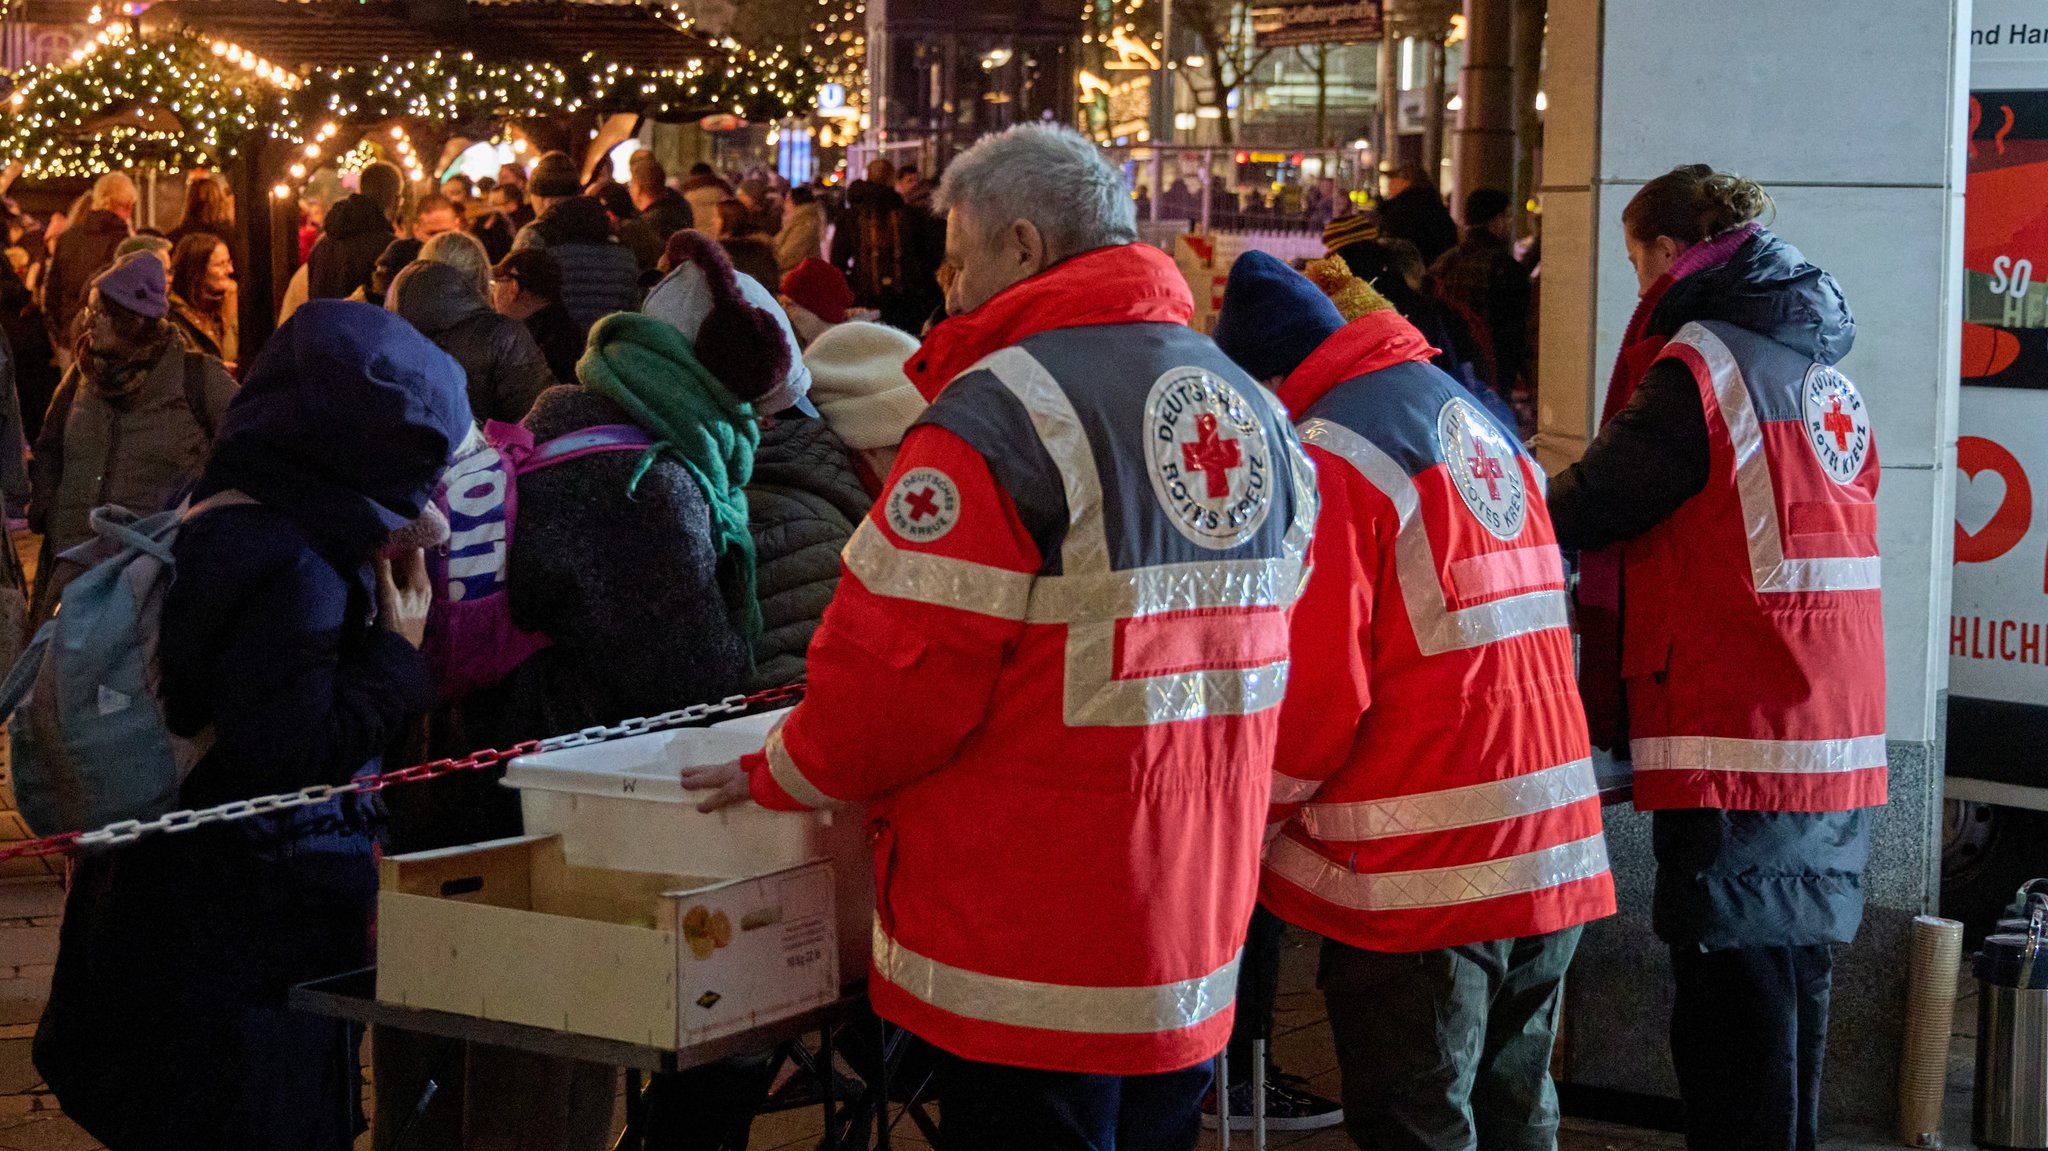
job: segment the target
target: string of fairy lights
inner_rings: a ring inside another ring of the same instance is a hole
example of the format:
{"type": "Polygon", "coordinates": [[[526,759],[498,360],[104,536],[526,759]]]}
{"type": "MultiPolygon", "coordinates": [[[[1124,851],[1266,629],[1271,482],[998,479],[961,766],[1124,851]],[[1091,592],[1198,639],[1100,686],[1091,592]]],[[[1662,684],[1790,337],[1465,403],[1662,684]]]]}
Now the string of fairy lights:
{"type": "MultiPolygon", "coordinates": [[[[658,114],[728,113],[752,120],[773,120],[810,107],[824,71],[810,45],[755,50],[726,39],[727,59],[711,68],[694,59],[681,68],[647,69],[584,57],[573,63],[512,63],[478,60],[473,53],[436,52],[419,59],[382,59],[377,65],[292,71],[230,42],[183,31],[136,36],[116,21],[63,62],[26,68],[12,77],[12,90],[0,100],[0,160],[19,159],[30,179],[83,177],[151,162],[164,167],[220,166],[248,134],[262,126],[304,151],[293,177],[318,164],[343,122],[376,123],[405,118],[450,122],[642,109],[658,114]],[[140,123],[85,131],[113,111],[133,108],[140,123]],[[164,127],[156,109],[176,117],[176,127],[164,127]]],[[[421,163],[399,128],[400,160],[416,171],[421,163]]]]}

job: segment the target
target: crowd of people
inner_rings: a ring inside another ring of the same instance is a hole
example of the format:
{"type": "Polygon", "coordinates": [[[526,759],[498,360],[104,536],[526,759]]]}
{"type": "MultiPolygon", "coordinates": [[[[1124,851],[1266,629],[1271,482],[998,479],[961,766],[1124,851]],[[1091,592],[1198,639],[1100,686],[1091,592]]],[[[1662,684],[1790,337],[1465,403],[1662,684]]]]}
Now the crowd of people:
{"type": "MultiPolygon", "coordinates": [[[[565,154],[421,195],[381,163],[318,217],[275,332],[246,363],[236,353],[231,206],[210,179],[192,181],[185,223],[163,238],[133,230],[134,184],[112,174],[4,288],[18,411],[0,482],[46,544],[26,619],[47,619],[94,552],[93,507],[186,508],[161,630],[162,698],[170,729],[207,747],[182,790],[191,806],[349,779],[388,761],[464,753],[804,681],[804,699],[755,756],[682,774],[708,810],[745,800],[785,811],[863,804],[878,863],[871,1005],[923,1042],[952,1151],[1192,1148],[1204,1111],[1249,1112],[1254,1041],[1269,1037],[1285,925],[1317,934],[1343,1097],[1326,1101],[1273,1068],[1265,1110],[1296,1127],[1343,1123],[1364,1149],[1551,1148],[1559,1116],[1548,1070],[1565,976],[1585,924],[1615,911],[1593,748],[1633,751],[1636,805],[1657,812],[1657,923],[1678,977],[1673,1047],[1695,1149],[1812,1148],[1832,948],[1855,936],[1871,809],[1885,792],[1871,429],[1840,361],[1855,329],[1835,282],[1758,222],[1770,201],[1757,185],[1697,166],[1649,182],[1624,215],[1643,300],[1586,458],[1546,482],[1505,403],[1528,356],[1529,273],[1509,245],[1507,196],[1473,191],[1456,228],[1435,189],[1409,179],[1376,212],[1332,215],[1323,258],[1297,268],[1255,251],[1232,267],[1213,339],[1190,328],[1192,296],[1169,256],[1138,241],[1132,193],[1091,143],[1067,129],[1032,125],[985,139],[954,159],[938,184],[876,160],[831,214],[818,190],[695,170],[676,182],[643,152],[626,183],[588,182],[565,154]],[[1800,421],[1815,386],[1853,414],[1832,456],[1800,421]],[[1577,669],[1566,556],[1579,556],[1577,669]],[[1209,1060],[1228,1047],[1233,1081],[1213,1083],[1209,1060]],[[58,376],[38,404],[33,359],[58,376]]],[[[35,1062],[68,1113],[110,1148],[345,1148],[362,1129],[360,1044],[348,1024],[288,1012],[287,988],[369,962],[376,857],[519,834],[517,798],[480,772],[145,841],[77,863],[35,1062]]],[[[599,1148],[610,1133],[613,1069],[382,1030],[375,1036],[378,1146],[599,1148]]],[[[744,1149],[771,1063],[749,1055],[653,1081],[650,1147],[744,1149]]]]}

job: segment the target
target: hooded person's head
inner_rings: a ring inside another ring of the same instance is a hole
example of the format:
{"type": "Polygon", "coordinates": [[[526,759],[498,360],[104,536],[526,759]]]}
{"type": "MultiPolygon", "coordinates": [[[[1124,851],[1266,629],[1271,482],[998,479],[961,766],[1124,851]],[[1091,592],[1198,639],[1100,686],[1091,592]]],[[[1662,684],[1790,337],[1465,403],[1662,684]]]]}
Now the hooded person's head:
{"type": "Polygon", "coordinates": [[[671,270],[648,294],[641,312],[674,325],[692,344],[698,360],[738,398],[751,404],[758,415],[773,415],[803,404],[812,379],[802,360],[795,334],[777,298],[751,277],[734,270],[722,247],[699,232],[686,228],[672,236],[662,260],[671,270]]]}
{"type": "Polygon", "coordinates": [[[454,450],[472,426],[462,367],[402,319],[365,303],[327,299],[305,303],[265,344],[221,419],[212,454],[194,494],[195,501],[224,490],[239,490],[294,518],[339,560],[361,563],[394,531],[418,519],[454,450]]]}
{"type": "Polygon", "coordinates": [[[1346,322],[1340,310],[1315,283],[1280,260],[1255,249],[1240,256],[1230,270],[1213,337],[1219,348],[1256,380],[1269,385],[1288,376],[1346,322]]]}

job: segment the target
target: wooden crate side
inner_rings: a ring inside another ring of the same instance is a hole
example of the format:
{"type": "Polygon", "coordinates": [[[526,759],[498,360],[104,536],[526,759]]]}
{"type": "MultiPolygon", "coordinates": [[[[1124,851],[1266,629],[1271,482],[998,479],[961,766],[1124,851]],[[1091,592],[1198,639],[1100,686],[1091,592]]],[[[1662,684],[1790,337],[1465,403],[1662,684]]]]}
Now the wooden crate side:
{"type": "Polygon", "coordinates": [[[558,866],[563,850],[555,837],[524,837],[383,858],[380,864],[380,891],[511,908],[528,908],[534,904],[534,872],[558,866]]]}
{"type": "Polygon", "coordinates": [[[380,895],[379,999],[416,1006],[654,1046],[672,1045],[676,1026],[676,937],[670,932],[387,891],[380,895]]]}

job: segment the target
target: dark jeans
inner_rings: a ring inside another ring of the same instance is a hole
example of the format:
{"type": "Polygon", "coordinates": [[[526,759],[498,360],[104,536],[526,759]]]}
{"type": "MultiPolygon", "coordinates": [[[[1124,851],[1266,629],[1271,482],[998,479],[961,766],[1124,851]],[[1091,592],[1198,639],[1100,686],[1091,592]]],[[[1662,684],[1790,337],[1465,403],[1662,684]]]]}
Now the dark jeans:
{"type": "Polygon", "coordinates": [[[1319,973],[1339,1058],[1346,1129],[1361,1148],[1385,1151],[1554,1151],[1559,1112],[1549,1070],[1564,977],[1582,931],[1576,927],[1550,934],[1415,953],[1370,952],[1325,940],[1319,973]]]}
{"type": "Polygon", "coordinates": [[[1819,946],[1751,948],[1704,952],[1694,948],[1672,948],[1676,993],[1672,1024],[1672,1052],[1685,1106],[1687,1146],[1696,1151],[1811,1151],[1817,1144],[1819,1095],[1828,1020],[1832,961],[1831,947],[1819,946]]]}
{"type": "Polygon", "coordinates": [[[1227,1049],[1228,1069],[1233,1084],[1252,1079],[1254,1062],[1253,1045],[1255,1041],[1266,1041],[1268,1062],[1272,1059],[1271,1045],[1285,923],[1259,904],[1254,910],[1242,955],[1238,976],[1234,1022],[1227,1049]]]}
{"type": "Polygon", "coordinates": [[[1193,1151],[1200,1135],[1199,1106],[1213,1078],[1208,1062],[1167,1074],[1124,1076],[1048,1071],[970,1061],[941,1051],[937,1064],[941,1141],[947,1151],[1193,1151]]]}

